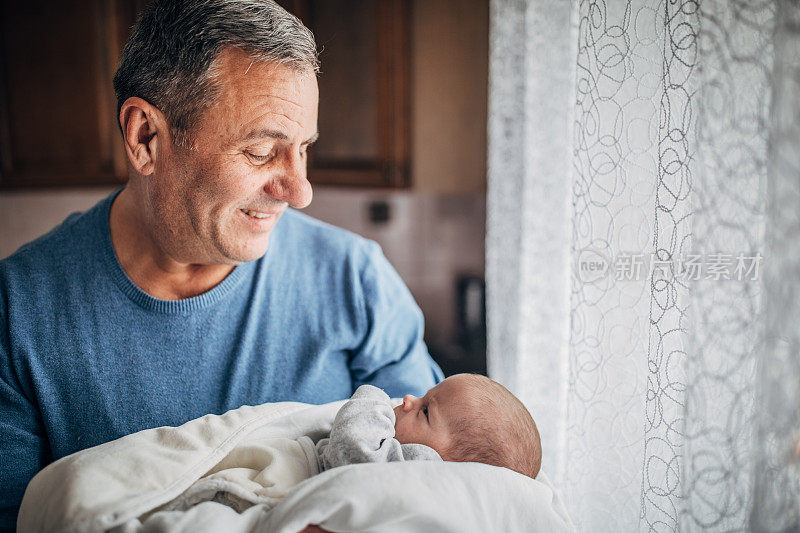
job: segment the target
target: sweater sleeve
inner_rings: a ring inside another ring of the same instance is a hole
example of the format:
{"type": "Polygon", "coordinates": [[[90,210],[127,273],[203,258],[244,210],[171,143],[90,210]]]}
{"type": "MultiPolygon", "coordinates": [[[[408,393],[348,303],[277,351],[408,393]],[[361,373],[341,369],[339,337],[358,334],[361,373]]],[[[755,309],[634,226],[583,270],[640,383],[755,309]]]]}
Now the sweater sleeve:
{"type": "Polygon", "coordinates": [[[12,364],[8,336],[9,326],[4,308],[5,304],[0,297],[0,478],[2,485],[0,492],[0,532],[14,531],[19,508],[28,482],[46,463],[49,456],[49,448],[41,419],[36,408],[22,391],[12,364]]]}
{"type": "Polygon", "coordinates": [[[344,404],[335,417],[329,438],[323,439],[317,444],[317,448],[321,470],[357,463],[386,462],[413,460],[441,460],[439,454],[430,447],[420,444],[402,444],[394,438],[394,428],[395,418],[389,397],[381,390],[368,384],[358,388],[349,401],[344,404]]]}
{"type": "Polygon", "coordinates": [[[422,313],[405,284],[386,258],[377,243],[369,242],[367,249],[367,260],[361,271],[362,307],[362,321],[367,336],[351,358],[350,365],[354,389],[363,384],[371,384],[384,390],[392,397],[401,397],[407,394],[421,396],[430,388],[443,379],[442,371],[430,356],[423,340],[424,322],[422,313]]]}

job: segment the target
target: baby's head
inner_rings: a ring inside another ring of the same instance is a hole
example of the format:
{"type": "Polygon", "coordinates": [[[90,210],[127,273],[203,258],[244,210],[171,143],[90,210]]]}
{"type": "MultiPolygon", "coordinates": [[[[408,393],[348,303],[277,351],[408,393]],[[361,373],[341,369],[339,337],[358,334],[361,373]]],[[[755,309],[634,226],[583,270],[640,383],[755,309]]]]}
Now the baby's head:
{"type": "Polygon", "coordinates": [[[417,443],[426,445],[436,450],[445,461],[478,462],[505,467],[533,478],[538,474],[541,462],[541,446],[538,430],[530,414],[521,402],[503,386],[484,376],[473,374],[459,374],[448,378],[431,389],[421,399],[407,394],[402,404],[395,408],[395,438],[402,443],[417,443]]]}

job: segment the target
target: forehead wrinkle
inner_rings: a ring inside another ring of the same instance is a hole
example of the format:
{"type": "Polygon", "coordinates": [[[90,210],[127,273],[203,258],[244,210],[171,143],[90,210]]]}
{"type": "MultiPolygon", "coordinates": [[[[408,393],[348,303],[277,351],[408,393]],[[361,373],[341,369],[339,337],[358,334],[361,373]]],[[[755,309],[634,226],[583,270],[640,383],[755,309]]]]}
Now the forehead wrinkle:
{"type": "Polygon", "coordinates": [[[274,95],[267,93],[268,94],[258,95],[255,96],[259,97],[270,98],[282,101],[292,105],[296,107],[298,107],[303,108],[302,104],[300,104],[292,100],[275,95],[274,95]]]}
{"type": "Polygon", "coordinates": [[[247,89],[243,87],[241,88],[232,88],[228,96],[235,98],[241,95],[245,95],[249,99],[258,99],[264,101],[256,106],[261,107],[275,104],[273,103],[266,102],[265,100],[277,100],[281,103],[285,103],[301,109],[304,107],[303,104],[297,102],[297,101],[267,92],[263,93],[247,94],[247,89]]]}
{"type": "Polygon", "coordinates": [[[295,113],[294,109],[289,110],[281,109],[283,103],[289,104],[300,110],[298,118],[302,118],[304,106],[291,100],[274,95],[264,94],[248,95],[247,91],[243,90],[234,94],[229,94],[228,98],[219,101],[219,106],[235,114],[244,114],[251,116],[257,113],[279,115],[298,124],[298,120],[292,119],[288,113],[295,113]],[[278,100],[278,102],[269,102],[270,99],[278,100]],[[246,101],[239,96],[246,96],[246,101]]]}
{"type": "MultiPolygon", "coordinates": [[[[302,129],[302,125],[299,121],[294,119],[285,113],[281,113],[277,111],[267,110],[256,119],[250,122],[251,124],[257,122],[261,119],[267,115],[273,115],[277,117],[280,117],[302,129]]],[[[261,128],[255,127],[256,130],[261,128]]],[[[268,127],[263,129],[269,129],[268,127]]]]}
{"type": "MultiPolygon", "coordinates": [[[[289,135],[281,130],[286,129],[279,125],[275,127],[265,126],[256,126],[248,129],[242,128],[238,131],[241,132],[232,138],[226,144],[228,147],[238,143],[263,137],[272,138],[285,141],[289,141],[289,135]],[[248,133],[240,133],[246,131],[248,133]]],[[[288,116],[284,114],[273,112],[267,112],[266,114],[279,116],[290,122],[302,130],[302,125],[298,122],[293,120],[288,116]]],[[[260,120],[264,115],[259,117],[260,120]]]]}
{"type": "Polygon", "coordinates": [[[273,114],[284,118],[290,122],[296,125],[302,129],[302,124],[298,121],[293,119],[287,115],[282,113],[276,112],[270,112],[270,114],[273,114]]]}
{"type": "MultiPolygon", "coordinates": [[[[211,69],[217,82],[223,98],[274,98],[300,108],[304,105],[294,100],[303,100],[303,74],[295,71],[284,66],[256,60],[243,50],[231,48],[221,50],[214,59],[211,69]],[[271,93],[272,90],[284,90],[293,100],[271,93]],[[254,77],[248,75],[249,71],[254,71],[254,77]]],[[[311,80],[316,84],[316,76],[310,76],[311,80]]]]}

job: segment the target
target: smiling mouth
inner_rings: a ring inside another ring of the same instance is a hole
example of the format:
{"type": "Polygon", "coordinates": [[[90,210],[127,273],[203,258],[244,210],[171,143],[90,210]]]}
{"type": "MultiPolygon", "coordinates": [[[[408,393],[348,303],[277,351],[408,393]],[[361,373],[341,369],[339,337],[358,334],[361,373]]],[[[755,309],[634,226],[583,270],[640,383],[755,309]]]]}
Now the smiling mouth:
{"type": "Polygon", "coordinates": [[[240,209],[240,211],[253,218],[260,219],[269,218],[267,217],[273,216],[276,214],[274,213],[267,213],[249,210],[244,209],[240,209]]]}

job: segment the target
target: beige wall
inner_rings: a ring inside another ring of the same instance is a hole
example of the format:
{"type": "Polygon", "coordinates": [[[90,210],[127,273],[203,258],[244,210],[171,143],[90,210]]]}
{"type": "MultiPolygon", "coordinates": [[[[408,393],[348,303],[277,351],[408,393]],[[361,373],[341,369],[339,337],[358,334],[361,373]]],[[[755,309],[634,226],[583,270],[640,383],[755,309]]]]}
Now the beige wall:
{"type": "Polygon", "coordinates": [[[0,193],[0,259],[9,255],[21,245],[34,239],[48,231],[58,224],[72,212],[86,210],[117,187],[107,187],[105,188],[57,189],[38,191],[9,191],[0,193]]]}

